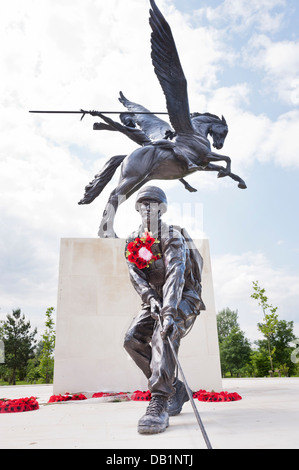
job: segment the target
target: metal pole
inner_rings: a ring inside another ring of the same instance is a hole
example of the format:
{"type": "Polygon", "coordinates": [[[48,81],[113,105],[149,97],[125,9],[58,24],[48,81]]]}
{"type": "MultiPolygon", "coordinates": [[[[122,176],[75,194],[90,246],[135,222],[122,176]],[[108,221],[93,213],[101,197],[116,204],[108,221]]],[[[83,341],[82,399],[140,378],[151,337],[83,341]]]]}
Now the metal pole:
{"type": "MultiPolygon", "coordinates": [[[[201,431],[207,447],[208,449],[212,449],[212,447],[209,439],[203,424],[196,406],[191,392],[189,388],[183,371],[177,355],[174,347],[169,337],[167,339],[178,367],[179,371],[184,383],[190,401],[195,415],[201,431]]],[[[162,331],[162,324],[160,314],[159,316],[159,321],[161,329],[162,331]]]]}
{"type": "MultiPolygon", "coordinates": [[[[142,115],[142,114],[149,115],[155,114],[164,115],[168,115],[168,113],[166,112],[133,112],[127,111],[123,110],[125,111],[101,111],[98,113],[105,114],[130,114],[135,115],[133,114],[142,115]]],[[[55,111],[31,110],[28,112],[33,113],[38,113],[57,114],[86,114],[82,111],[55,111]]]]}

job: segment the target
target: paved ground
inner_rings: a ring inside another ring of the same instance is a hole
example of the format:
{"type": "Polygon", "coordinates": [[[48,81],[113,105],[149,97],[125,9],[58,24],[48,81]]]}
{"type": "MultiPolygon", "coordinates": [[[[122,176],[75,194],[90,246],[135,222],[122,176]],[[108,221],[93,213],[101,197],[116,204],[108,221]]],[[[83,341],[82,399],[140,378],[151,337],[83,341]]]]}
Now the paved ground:
{"type": "MultiPolygon", "coordinates": [[[[190,403],[186,403],[181,414],[170,419],[170,425],[166,432],[151,436],[139,435],[136,430],[137,421],[144,412],[148,403],[131,401],[125,402],[104,403],[99,399],[89,399],[78,402],[69,402],[47,405],[47,401],[52,394],[52,386],[47,385],[0,387],[0,396],[4,398],[20,398],[30,396],[37,396],[41,408],[36,411],[0,415],[0,449],[154,449],[206,449],[205,445],[190,403]]],[[[221,403],[206,403],[195,401],[197,407],[212,445],[213,449],[299,449],[299,378],[268,378],[266,379],[223,379],[223,390],[230,392],[237,392],[243,397],[242,401],[221,403]]]]}

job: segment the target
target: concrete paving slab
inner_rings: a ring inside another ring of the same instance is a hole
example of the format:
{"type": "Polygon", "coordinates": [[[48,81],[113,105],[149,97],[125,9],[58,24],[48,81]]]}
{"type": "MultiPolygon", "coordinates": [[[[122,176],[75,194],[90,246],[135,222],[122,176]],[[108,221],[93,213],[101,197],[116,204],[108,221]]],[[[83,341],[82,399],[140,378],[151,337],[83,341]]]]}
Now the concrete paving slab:
{"type": "MultiPolygon", "coordinates": [[[[37,396],[41,408],[36,411],[0,415],[0,449],[7,449],[157,449],[206,449],[205,445],[190,403],[186,403],[181,414],[170,419],[170,426],[164,433],[150,436],[139,435],[136,429],[138,420],[144,412],[148,403],[130,401],[105,403],[100,399],[89,399],[82,401],[47,404],[54,388],[50,385],[0,387],[0,396],[7,398],[20,398],[28,396],[37,396]]],[[[299,378],[268,378],[266,379],[223,379],[223,390],[230,392],[237,392],[242,396],[242,400],[235,402],[211,403],[195,402],[212,445],[213,449],[299,449],[299,378]]]]}

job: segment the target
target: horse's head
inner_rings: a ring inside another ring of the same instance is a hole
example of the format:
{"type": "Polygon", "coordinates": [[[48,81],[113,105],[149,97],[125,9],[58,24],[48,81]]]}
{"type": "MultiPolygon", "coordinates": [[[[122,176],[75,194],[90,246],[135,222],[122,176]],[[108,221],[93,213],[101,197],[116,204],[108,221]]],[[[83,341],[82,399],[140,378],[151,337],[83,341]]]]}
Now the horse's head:
{"type": "Polygon", "coordinates": [[[222,148],[224,144],[225,139],[228,133],[228,127],[225,118],[222,116],[221,122],[219,119],[219,122],[212,123],[209,132],[213,139],[213,146],[218,150],[222,148]]]}
{"type": "Polygon", "coordinates": [[[200,114],[202,113],[193,113],[191,116],[193,127],[194,125],[195,130],[201,134],[203,134],[207,137],[208,133],[213,139],[213,147],[219,150],[223,147],[225,139],[228,133],[228,128],[227,123],[224,117],[220,119],[218,116],[208,113],[200,114]]]}

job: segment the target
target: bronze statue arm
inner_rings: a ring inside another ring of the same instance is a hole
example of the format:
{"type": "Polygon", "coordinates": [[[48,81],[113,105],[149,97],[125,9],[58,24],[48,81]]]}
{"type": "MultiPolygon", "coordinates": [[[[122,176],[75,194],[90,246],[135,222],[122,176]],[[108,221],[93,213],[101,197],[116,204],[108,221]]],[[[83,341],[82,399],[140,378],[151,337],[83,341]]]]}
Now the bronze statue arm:
{"type": "Polygon", "coordinates": [[[112,131],[112,130],[120,132],[128,137],[139,145],[143,146],[151,143],[150,139],[146,136],[144,132],[137,128],[129,127],[130,126],[125,126],[115,121],[101,113],[97,111],[84,111],[82,110],[85,114],[89,114],[93,116],[97,116],[104,120],[106,124],[99,123],[95,123],[93,127],[94,130],[107,130],[112,131]]]}
{"type": "Polygon", "coordinates": [[[110,126],[112,125],[101,123],[94,123],[93,126],[93,130],[102,130],[113,131],[117,131],[117,129],[115,129],[115,127],[110,126]]]}
{"type": "Polygon", "coordinates": [[[165,282],[163,286],[163,306],[161,312],[162,317],[169,315],[176,317],[177,308],[181,300],[185,281],[186,246],[185,242],[180,232],[174,230],[174,236],[162,242],[164,244],[163,251],[163,257],[165,268],[165,282]]]}

